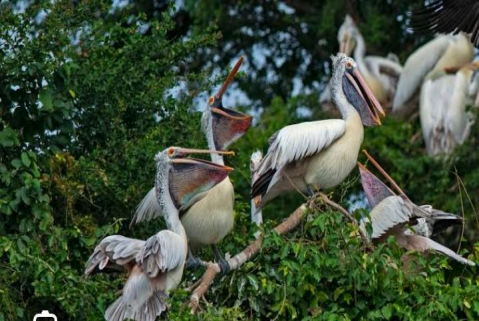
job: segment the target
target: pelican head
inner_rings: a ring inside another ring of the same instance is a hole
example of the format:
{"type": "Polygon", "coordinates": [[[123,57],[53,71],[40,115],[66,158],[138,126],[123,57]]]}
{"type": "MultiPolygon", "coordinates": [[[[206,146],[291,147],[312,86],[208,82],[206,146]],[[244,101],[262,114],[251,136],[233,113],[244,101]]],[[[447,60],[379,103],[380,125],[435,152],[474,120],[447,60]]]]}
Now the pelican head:
{"type": "Polygon", "coordinates": [[[209,141],[212,140],[215,150],[223,150],[242,136],[249,128],[253,118],[249,115],[225,108],[222,103],[222,99],[223,95],[239,69],[243,61],[243,57],[240,57],[217,94],[210,97],[208,101],[209,108],[206,109],[203,115],[202,126],[204,131],[207,136],[209,141]]]}
{"type": "MultiPolygon", "coordinates": [[[[178,147],[169,147],[156,155],[157,168],[157,172],[155,184],[157,198],[162,209],[169,204],[173,203],[177,210],[186,204],[197,195],[208,190],[226,178],[233,168],[226,166],[216,164],[205,160],[186,157],[190,154],[215,154],[230,155],[235,153],[224,151],[215,151],[196,149],[190,149],[178,147]]],[[[166,209],[163,213],[171,212],[166,209]]]]}
{"type": "MultiPolygon", "coordinates": [[[[332,56],[333,64],[333,75],[331,81],[331,91],[333,94],[333,98],[338,90],[342,90],[347,100],[357,111],[361,118],[363,125],[368,126],[381,125],[380,117],[385,115],[384,111],[376,98],[372,93],[370,89],[359,72],[356,62],[353,59],[342,53],[338,53],[337,56],[332,56]]],[[[340,102],[335,101],[335,104],[339,107],[340,102]]]]}
{"type": "Polygon", "coordinates": [[[346,15],[345,19],[343,23],[339,29],[338,36],[338,41],[340,44],[340,52],[350,56],[352,52],[356,45],[356,39],[359,34],[359,31],[355,23],[350,15],[346,15]]]}

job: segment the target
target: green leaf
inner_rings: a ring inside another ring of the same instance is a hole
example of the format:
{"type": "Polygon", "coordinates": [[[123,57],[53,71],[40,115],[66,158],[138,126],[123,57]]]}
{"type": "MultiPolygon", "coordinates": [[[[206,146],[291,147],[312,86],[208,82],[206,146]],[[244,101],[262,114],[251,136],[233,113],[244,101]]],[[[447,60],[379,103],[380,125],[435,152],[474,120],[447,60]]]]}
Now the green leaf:
{"type": "Polygon", "coordinates": [[[388,320],[392,317],[393,307],[391,304],[385,305],[387,306],[382,307],[381,311],[384,318],[388,320]]]}
{"type": "Polygon", "coordinates": [[[21,160],[16,158],[17,159],[13,159],[11,162],[12,166],[17,169],[21,167],[22,166],[22,162],[21,160]]]}
{"type": "Polygon", "coordinates": [[[53,109],[53,100],[50,91],[46,89],[42,89],[39,95],[39,99],[45,109],[49,110],[53,109]]]}
{"type": "Polygon", "coordinates": [[[19,145],[19,142],[17,134],[13,129],[7,127],[0,131],[0,145],[4,147],[8,147],[17,146],[19,145]]]}
{"type": "Polygon", "coordinates": [[[29,167],[31,163],[31,162],[27,153],[26,152],[22,152],[21,157],[22,163],[27,167],[29,167]]]}
{"type": "Polygon", "coordinates": [[[69,92],[72,98],[75,98],[76,97],[75,92],[71,89],[70,88],[69,92]]]}

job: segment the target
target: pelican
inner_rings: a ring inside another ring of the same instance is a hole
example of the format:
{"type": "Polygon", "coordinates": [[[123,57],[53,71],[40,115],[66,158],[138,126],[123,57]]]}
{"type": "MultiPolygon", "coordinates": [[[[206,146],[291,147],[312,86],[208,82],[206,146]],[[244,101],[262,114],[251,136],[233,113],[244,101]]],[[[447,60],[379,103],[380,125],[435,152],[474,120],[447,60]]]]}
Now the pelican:
{"type": "MultiPolygon", "coordinates": [[[[376,242],[384,242],[390,235],[394,235],[399,245],[409,250],[415,250],[419,252],[434,251],[450,257],[464,264],[475,266],[475,263],[457,254],[448,248],[436,242],[429,237],[442,231],[453,224],[462,224],[462,218],[456,215],[444,212],[433,208],[429,205],[418,206],[411,202],[400,188],[399,191],[400,195],[397,195],[368,170],[362,164],[358,163],[361,176],[361,182],[368,201],[372,209],[370,213],[370,221],[372,226],[372,233],[371,238],[376,242]]],[[[366,218],[361,221],[360,228],[366,231],[366,224],[369,220],[366,218]]],[[[371,162],[378,164],[366,153],[371,162]]],[[[380,170],[393,182],[391,178],[379,167],[380,170]]]]}
{"type": "Polygon", "coordinates": [[[473,97],[477,79],[473,79],[473,72],[479,68],[478,63],[471,63],[459,69],[456,73],[445,75],[436,80],[427,79],[421,88],[420,101],[420,118],[423,137],[426,144],[426,148],[429,155],[450,154],[456,146],[462,144],[468,137],[472,126],[474,123],[473,113],[466,111],[466,106],[474,104],[473,97]]]}
{"type": "MultiPolygon", "coordinates": [[[[108,236],[100,242],[89,259],[84,274],[88,276],[93,273],[111,269],[125,268],[128,272],[128,278],[123,289],[123,294],[105,311],[105,320],[110,321],[121,321],[127,319],[146,321],[154,321],[166,308],[165,300],[169,290],[176,288],[181,280],[188,247],[186,232],[179,218],[179,209],[197,195],[203,193],[225,179],[232,168],[197,159],[185,158],[186,154],[197,153],[212,153],[209,151],[171,147],[157,154],[156,158],[157,166],[157,173],[155,183],[155,192],[168,229],[159,232],[145,241],[129,238],[119,235],[108,236]]],[[[205,212],[205,217],[210,214],[205,212]]]]}
{"type": "Polygon", "coordinates": [[[417,105],[418,94],[423,83],[427,81],[435,82],[446,74],[448,69],[456,69],[461,68],[472,61],[474,48],[465,35],[462,33],[455,36],[449,35],[442,35],[437,37],[424,45],[411,54],[405,63],[404,68],[399,80],[393,103],[392,112],[403,117],[412,113],[417,105]]]}
{"type": "MultiPolygon", "coordinates": [[[[212,245],[215,257],[224,274],[230,267],[221,254],[216,245],[231,231],[234,225],[234,188],[228,176],[223,181],[208,191],[199,195],[186,206],[181,208],[180,217],[187,234],[191,248],[195,250],[206,245],[212,245]]],[[[209,149],[215,151],[221,151],[240,138],[249,128],[252,121],[252,117],[224,107],[222,101],[223,95],[239,69],[243,60],[241,56],[217,94],[210,97],[208,101],[208,106],[203,114],[202,123],[202,129],[206,136],[209,149]]],[[[148,220],[161,215],[154,194],[153,188],[139,205],[132,222],[137,223],[144,220],[148,220]]],[[[221,153],[211,154],[213,163],[224,165],[224,160],[221,153]]],[[[192,267],[197,266],[199,262],[190,251],[188,265],[192,267]]]]}
{"type": "Polygon", "coordinates": [[[258,178],[253,184],[251,195],[256,198],[258,209],[277,196],[283,193],[297,191],[312,193],[314,188],[326,189],[334,187],[343,181],[355,166],[364,133],[363,124],[367,126],[380,125],[380,115],[384,116],[384,111],[359,73],[357,64],[353,59],[341,53],[332,57],[333,65],[333,71],[330,85],[333,102],[340,111],[343,119],[333,119],[307,122],[286,126],[274,134],[269,140],[270,145],[267,153],[260,163],[257,170],[258,178]]]}
{"type": "Polygon", "coordinates": [[[479,21],[479,2],[476,0],[438,0],[425,3],[425,8],[412,12],[412,30],[421,32],[428,31],[434,33],[456,33],[460,31],[472,34],[471,41],[475,46],[479,48],[479,24],[476,22],[479,21]]]}
{"type": "Polygon", "coordinates": [[[351,16],[346,15],[344,22],[341,26],[338,33],[338,41],[340,45],[340,52],[344,53],[349,56],[354,49],[353,57],[357,63],[359,71],[374,95],[383,106],[389,106],[394,96],[397,83],[402,71],[402,67],[398,62],[392,59],[376,56],[366,56],[366,47],[364,39],[351,16]]]}

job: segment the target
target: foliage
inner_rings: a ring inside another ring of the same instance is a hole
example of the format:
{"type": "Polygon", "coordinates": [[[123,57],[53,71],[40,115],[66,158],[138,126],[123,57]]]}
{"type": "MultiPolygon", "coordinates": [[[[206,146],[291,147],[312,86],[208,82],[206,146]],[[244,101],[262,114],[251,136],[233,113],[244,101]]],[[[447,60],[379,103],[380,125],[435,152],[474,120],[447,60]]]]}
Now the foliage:
{"type": "MultiPolygon", "coordinates": [[[[265,151],[268,137],[286,124],[328,117],[317,106],[318,91],[326,84],[329,56],[337,50],[336,31],[346,11],[358,18],[370,51],[384,54],[393,50],[404,60],[420,39],[404,33],[404,13],[411,7],[403,2],[351,1],[330,0],[311,4],[306,1],[218,2],[210,0],[186,2],[183,8],[174,8],[163,2],[133,1],[124,8],[112,8],[109,1],[34,2],[24,7],[6,2],[0,3],[0,284],[0,320],[31,320],[42,308],[56,312],[60,320],[101,320],[106,307],[115,299],[125,279],[117,275],[96,275],[87,281],[83,277],[84,264],[96,244],[107,235],[116,233],[144,239],[165,225],[159,220],[127,230],[132,211],[153,183],[154,153],[170,145],[204,147],[206,142],[199,130],[200,115],[195,98],[200,92],[211,91],[225,73],[231,59],[242,52],[246,55],[245,73],[236,82],[252,104],[227,106],[255,114],[255,126],[233,147],[238,156],[227,160],[235,169],[231,177],[236,189],[236,227],[220,246],[224,252],[235,254],[251,242],[253,231],[249,222],[249,154],[259,148],[265,151]],[[218,68],[223,72],[211,77],[218,68]]],[[[303,227],[284,237],[268,232],[304,200],[300,194],[281,198],[264,209],[266,239],[261,254],[236,271],[215,281],[197,318],[207,320],[282,319],[477,319],[479,315],[479,293],[474,272],[438,256],[423,257],[413,254],[413,273],[403,272],[402,254],[393,239],[373,252],[365,252],[352,226],[323,206],[311,211],[303,227]]],[[[405,123],[389,118],[382,127],[367,129],[364,145],[417,204],[430,203],[444,210],[459,213],[463,206],[467,224],[463,240],[448,233],[443,241],[461,243],[465,255],[478,262],[479,246],[474,246],[479,228],[471,206],[478,207],[478,126],[474,126],[471,138],[446,161],[426,157],[421,139],[411,139],[420,130],[417,120],[405,123]],[[464,185],[457,182],[456,170],[464,185]]],[[[189,295],[182,288],[171,293],[169,319],[186,320],[193,319],[185,303],[189,295]]],[[[331,196],[345,206],[360,191],[356,171],[331,196]]],[[[186,272],[184,285],[201,275],[202,271],[186,272]]],[[[210,249],[203,249],[199,256],[212,260],[210,249]]]]}

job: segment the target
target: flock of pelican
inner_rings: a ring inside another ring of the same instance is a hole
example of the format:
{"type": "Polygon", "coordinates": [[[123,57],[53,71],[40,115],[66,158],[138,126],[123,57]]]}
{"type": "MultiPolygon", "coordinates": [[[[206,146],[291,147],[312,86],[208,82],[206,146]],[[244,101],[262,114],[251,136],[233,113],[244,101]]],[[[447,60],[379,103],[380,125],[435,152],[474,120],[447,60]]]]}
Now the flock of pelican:
{"type": "MultiPolygon", "coordinates": [[[[472,64],[472,47],[465,35],[439,36],[413,54],[403,67],[393,59],[365,55],[365,42],[351,18],[347,17],[339,33],[340,53],[332,57],[332,73],[329,85],[329,98],[341,114],[342,118],[307,122],[286,126],[270,137],[268,151],[255,169],[251,196],[258,211],[280,194],[301,192],[313,195],[316,191],[333,188],[339,184],[358,166],[364,191],[372,209],[370,216],[360,221],[360,228],[364,230],[367,223],[372,225],[372,241],[381,243],[390,235],[395,235],[399,245],[409,250],[438,252],[470,266],[476,264],[429,238],[451,225],[461,224],[462,218],[433,208],[427,205],[419,206],[413,203],[371,156],[366,155],[396,190],[397,194],[357,161],[364,134],[364,126],[378,126],[385,115],[382,105],[390,103],[393,113],[401,113],[415,96],[419,95],[421,120],[427,148],[430,153],[449,152],[454,145],[463,142],[473,121],[465,110],[466,99],[478,92],[477,64],[472,64]],[[445,89],[454,91],[443,102],[436,91],[445,89]],[[348,56],[354,51],[354,59],[348,56]]],[[[195,266],[198,262],[192,252],[200,247],[211,245],[223,273],[228,272],[230,266],[215,246],[234,228],[234,188],[228,176],[233,169],[225,165],[224,157],[235,153],[225,150],[251,127],[251,116],[223,107],[222,98],[244,59],[240,58],[217,94],[210,97],[202,119],[202,129],[208,143],[208,150],[170,147],[156,154],[156,174],[153,187],[137,207],[131,226],[161,216],[168,227],[145,241],[114,235],[106,237],[97,245],[87,263],[85,276],[98,272],[127,270],[128,276],[121,295],[104,313],[107,321],[121,321],[126,319],[153,321],[165,310],[168,291],[175,288],[181,283],[184,266],[195,266]],[[211,162],[189,157],[190,154],[211,154],[211,162]]]]}

